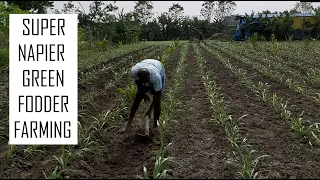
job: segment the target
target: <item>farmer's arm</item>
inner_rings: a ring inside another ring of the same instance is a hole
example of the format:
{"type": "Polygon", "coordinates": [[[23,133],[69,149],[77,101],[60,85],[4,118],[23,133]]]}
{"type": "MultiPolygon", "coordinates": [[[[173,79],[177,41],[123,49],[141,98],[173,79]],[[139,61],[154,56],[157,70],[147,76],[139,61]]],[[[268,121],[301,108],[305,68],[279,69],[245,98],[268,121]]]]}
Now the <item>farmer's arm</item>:
{"type": "Polygon", "coordinates": [[[140,103],[142,100],[144,96],[143,92],[138,91],[142,89],[142,84],[138,81],[136,79],[137,90],[135,98],[133,103],[131,107],[129,119],[129,121],[132,121],[138,108],[139,108],[140,103]]]}
{"type": "Polygon", "coordinates": [[[129,120],[130,120],[132,121],[139,106],[141,101],[142,101],[143,97],[143,94],[141,93],[136,93],[136,95],[133,103],[131,107],[129,120]]]}

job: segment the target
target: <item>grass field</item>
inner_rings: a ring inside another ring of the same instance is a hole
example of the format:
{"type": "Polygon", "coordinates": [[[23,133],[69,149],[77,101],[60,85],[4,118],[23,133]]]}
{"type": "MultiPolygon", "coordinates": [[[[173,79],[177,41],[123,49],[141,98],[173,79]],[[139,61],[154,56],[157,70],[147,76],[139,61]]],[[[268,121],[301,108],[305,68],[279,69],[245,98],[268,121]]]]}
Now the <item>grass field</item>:
{"type": "Polygon", "coordinates": [[[318,124],[320,120],[320,45],[319,41],[283,42],[276,43],[259,41],[255,47],[249,42],[229,42],[207,41],[201,44],[182,41],[172,46],[172,42],[148,42],[130,45],[109,50],[84,50],[79,52],[79,84],[78,88],[79,100],[79,144],[75,146],[8,146],[8,118],[9,114],[8,95],[8,70],[1,70],[0,106],[0,178],[128,178],[147,177],[160,178],[167,174],[174,178],[316,178],[320,176],[320,128],[318,124]],[[160,58],[165,65],[167,77],[159,129],[150,131],[154,141],[145,143],[137,140],[135,133],[143,130],[142,113],[144,108],[140,108],[134,121],[134,129],[128,134],[122,134],[117,131],[123,126],[128,115],[134,92],[133,82],[129,75],[130,67],[146,58],[160,58]]]}

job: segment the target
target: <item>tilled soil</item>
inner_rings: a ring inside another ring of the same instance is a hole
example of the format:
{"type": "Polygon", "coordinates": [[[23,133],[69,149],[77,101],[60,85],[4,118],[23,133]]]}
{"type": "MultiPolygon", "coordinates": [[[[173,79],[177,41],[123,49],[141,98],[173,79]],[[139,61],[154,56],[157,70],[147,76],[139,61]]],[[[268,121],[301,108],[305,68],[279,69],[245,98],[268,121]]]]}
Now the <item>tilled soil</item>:
{"type": "Polygon", "coordinates": [[[206,93],[200,74],[197,71],[198,68],[194,51],[192,46],[189,46],[186,62],[185,80],[183,89],[179,99],[183,106],[175,112],[170,129],[170,138],[173,143],[170,149],[170,156],[174,157],[176,163],[172,164],[173,176],[175,178],[235,178],[236,176],[235,168],[229,163],[233,155],[223,130],[209,122],[211,116],[209,99],[208,101],[206,93]],[[176,123],[173,121],[179,121],[176,123]]]}
{"type": "MultiPolygon", "coordinates": [[[[317,178],[320,174],[320,150],[312,149],[308,144],[304,144],[300,142],[299,138],[295,138],[290,130],[290,126],[282,120],[276,112],[268,105],[258,100],[254,93],[240,83],[236,76],[218,60],[213,57],[209,52],[203,49],[203,54],[207,61],[207,70],[216,76],[215,80],[221,88],[221,91],[224,95],[227,108],[229,114],[233,115],[234,120],[246,114],[248,116],[243,119],[240,126],[242,135],[248,138],[248,142],[259,152],[257,155],[262,155],[267,154],[271,156],[261,160],[261,165],[259,169],[264,177],[273,178],[277,177],[286,178],[317,178]]],[[[283,90],[282,94],[291,93],[282,89],[283,90]]],[[[307,110],[308,106],[303,108],[307,110]]]]}

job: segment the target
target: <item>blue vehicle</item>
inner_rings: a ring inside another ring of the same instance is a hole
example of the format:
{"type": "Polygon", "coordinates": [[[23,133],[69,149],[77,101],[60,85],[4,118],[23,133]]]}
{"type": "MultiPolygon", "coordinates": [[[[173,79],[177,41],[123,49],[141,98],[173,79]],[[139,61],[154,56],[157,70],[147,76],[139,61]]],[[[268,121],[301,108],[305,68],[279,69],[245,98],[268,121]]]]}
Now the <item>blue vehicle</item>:
{"type": "Polygon", "coordinates": [[[249,31],[244,28],[244,24],[245,25],[247,20],[242,17],[240,17],[236,22],[236,31],[234,37],[233,35],[233,40],[236,41],[241,41],[247,39],[251,35],[250,31],[249,31]]]}
{"type": "MultiPolygon", "coordinates": [[[[237,16],[236,27],[236,31],[233,38],[234,41],[238,41],[247,40],[245,39],[250,38],[251,34],[250,30],[246,29],[245,26],[247,23],[247,19],[243,16],[237,16]]],[[[253,15],[252,17],[254,21],[252,24],[257,27],[262,24],[261,23],[261,22],[255,20],[257,20],[259,16],[260,15],[253,15]]],[[[267,17],[271,18],[273,17],[280,16],[280,14],[263,14],[262,17],[267,17]]]]}
{"type": "MultiPolygon", "coordinates": [[[[306,14],[298,13],[296,14],[292,14],[291,16],[292,18],[293,28],[295,32],[294,35],[294,39],[301,39],[304,37],[309,37],[314,29],[314,25],[317,21],[315,15],[316,14],[309,13],[311,14],[306,14]],[[309,18],[312,23],[312,27],[307,27],[301,28],[302,24],[306,18],[309,18]]],[[[252,31],[251,33],[249,29],[246,29],[245,25],[247,24],[247,19],[243,16],[236,16],[237,20],[236,21],[236,30],[234,35],[233,38],[234,41],[242,41],[247,39],[251,37],[252,31]]],[[[254,25],[250,27],[258,27],[261,25],[261,21],[257,21],[259,15],[252,15],[254,22],[253,22],[249,24],[254,25]]],[[[276,17],[280,16],[280,14],[264,14],[260,17],[264,18],[267,17],[269,18],[276,17]]]]}

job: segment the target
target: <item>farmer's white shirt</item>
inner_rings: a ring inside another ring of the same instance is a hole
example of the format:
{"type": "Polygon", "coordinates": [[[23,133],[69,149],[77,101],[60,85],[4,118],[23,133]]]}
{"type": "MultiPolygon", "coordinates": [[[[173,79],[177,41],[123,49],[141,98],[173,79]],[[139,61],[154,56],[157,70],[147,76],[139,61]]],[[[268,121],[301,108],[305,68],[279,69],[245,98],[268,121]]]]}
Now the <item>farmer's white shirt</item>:
{"type": "Polygon", "coordinates": [[[165,75],[165,71],[164,67],[160,61],[153,59],[148,59],[141,61],[131,68],[131,75],[134,80],[136,80],[138,79],[137,74],[138,70],[141,69],[147,69],[150,75],[150,82],[153,86],[154,90],[157,92],[161,90],[162,91],[164,90],[163,85],[164,87],[165,75]]]}

